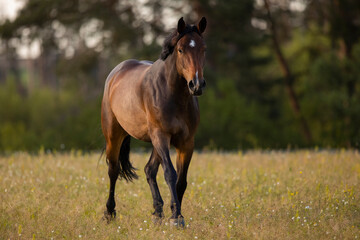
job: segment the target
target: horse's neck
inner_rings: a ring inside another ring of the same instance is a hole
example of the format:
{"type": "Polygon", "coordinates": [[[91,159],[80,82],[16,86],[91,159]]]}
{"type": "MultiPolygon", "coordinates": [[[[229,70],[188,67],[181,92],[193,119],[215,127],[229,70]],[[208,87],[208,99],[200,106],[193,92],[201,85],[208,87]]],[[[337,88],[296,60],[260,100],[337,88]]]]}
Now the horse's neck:
{"type": "Polygon", "coordinates": [[[164,67],[165,77],[167,84],[168,87],[171,92],[171,95],[184,102],[188,102],[192,97],[189,92],[189,90],[186,82],[178,73],[176,67],[176,63],[174,55],[172,53],[165,61],[164,67]]]}

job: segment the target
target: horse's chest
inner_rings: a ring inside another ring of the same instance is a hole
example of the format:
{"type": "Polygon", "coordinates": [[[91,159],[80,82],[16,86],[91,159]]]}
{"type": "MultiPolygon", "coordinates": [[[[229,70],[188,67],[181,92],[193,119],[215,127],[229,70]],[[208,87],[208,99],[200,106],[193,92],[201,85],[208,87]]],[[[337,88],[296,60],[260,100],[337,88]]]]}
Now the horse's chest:
{"type": "Polygon", "coordinates": [[[196,127],[198,123],[198,120],[194,112],[178,111],[173,111],[169,110],[168,112],[164,112],[163,115],[162,119],[163,119],[162,123],[163,127],[164,130],[172,135],[172,138],[185,139],[187,139],[194,134],[196,127]]]}
{"type": "Polygon", "coordinates": [[[170,135],[172,139],[178,139],[179,141],[188,139],[194,135],[197,126],[199,121],[199,115],[196,101],[191,101],[184,105],[179,103],[171,98],[168,98],[168,101],[164,101],[163,102],[164,98],[158,98],[152,97],[152,104],[147,105],[148,113],[148,117],[149,121],[153,123],[150,127],[161,128],[162,131],[170,135]]]}
{"type": "Polygon", "coordinates": [[[181,118],[174,118],[171,125],[172,125],[172,134],[173,136],[177,136],[183,138],[188,138],[189,134],[189,127],[185,120],[181,118]]]}

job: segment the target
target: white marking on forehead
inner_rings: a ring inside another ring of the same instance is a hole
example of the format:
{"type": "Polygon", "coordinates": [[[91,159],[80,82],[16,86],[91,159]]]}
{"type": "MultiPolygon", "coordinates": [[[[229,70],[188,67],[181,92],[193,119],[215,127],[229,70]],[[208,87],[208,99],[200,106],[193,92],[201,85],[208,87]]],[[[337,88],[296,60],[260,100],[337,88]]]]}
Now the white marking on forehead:
{"type": "Polygon", "coordinates": [[[194,82],[195,84],[195,86],[197,86],[199,82],[198,73],[198,71],[196,71],[196,77],[194,82]]]}
{"type": "Polygon", "coordinates": [[[196,45],[194,40],[192,39],[189,44],[190,47],[194,48],[195,46],[196,45]]]}

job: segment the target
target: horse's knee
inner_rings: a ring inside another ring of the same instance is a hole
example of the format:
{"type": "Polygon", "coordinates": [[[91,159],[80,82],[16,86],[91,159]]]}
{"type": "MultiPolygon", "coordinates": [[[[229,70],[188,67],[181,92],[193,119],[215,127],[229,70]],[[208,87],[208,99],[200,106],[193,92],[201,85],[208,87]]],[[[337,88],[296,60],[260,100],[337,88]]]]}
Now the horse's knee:
{"type": "Polygon", "coordinates": [[[151,172],[152,174],[151,167],[148,165],[150,164],[147,164],[144,169],[145,174],[148,182],[152,179],[152,175],[151,172]]]}
{"type": "Polygon", "coordinates": [[[144,170],[146,175],[147,182],[150,184],[151,184],[155,182],[156,182],[157,168],[152,167],[148,166],[146,166],[144,170]]]}
{"type": "Polygon", "coordinates": [[[175,169],[169,167],[165,167],[164,170],[164,175],[165,181],[169,184],[175,184],[177,180],[177,174],[175,170],[175,169]]]}
{"type": "Polygon", "coordinates": [[[153,154],[155,153],[152,153],[150,158],[144,169],[146,176],[149,183],[149,180],[153,180],[156,179],[157,171],[158,173],[159,162],[155,158],[153,154]]]}

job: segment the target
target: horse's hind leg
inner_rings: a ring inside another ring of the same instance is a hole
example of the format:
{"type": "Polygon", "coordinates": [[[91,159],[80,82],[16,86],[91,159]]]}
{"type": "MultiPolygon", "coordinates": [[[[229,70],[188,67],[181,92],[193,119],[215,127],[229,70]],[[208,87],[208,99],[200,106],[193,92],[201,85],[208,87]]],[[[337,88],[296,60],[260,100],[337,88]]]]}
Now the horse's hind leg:
{"type": "Polygon", "coordinates": [[[116,181],[118,178],[120,170],[119,156],[122,143],[127,134],[116,121],[111,124],[105,124],[103,121],[103,130],[106,140],[106,155],[108,162],[108,172],[110,183],[109,196],[106,205],[107,209],[108,210],[104,212],[106,220],[110,220],[116,216],[115,205],[116,207],[115,199],[114,194],[115,196],[115,189],[116,181]]]}
{"type": "Polygon", "coordinates": [[[144,169],[146,174],[148,184],[149,184],[151,191],[153,199],[153,206],[155,210],[153,214],[153,219],[154,223],[161,223],[163,216],[164,218],[163,209],[163,205],[164,203],[160,193],[156,179],[156,177],[160,163],[161,160],[154,148],[153,150],[149,160],[144,169]]]}
{"type": "Polygon", "coordinates": [[[116,215],[115,207],[116,205],[114,196],[115,192],[115,189],[116,181],[118,177],[120,168],[118,160],[118,156],[120,149],[119,145],[120,145],[119,141],[108,143],[107,144],[106,149],[106,153],[108,161],[108,175],[110,180],[110,184],[109,195],[106,205],[107,209],[107,212],[105,212],[105,216],[109,219],[115,217],[116,215]]]}

